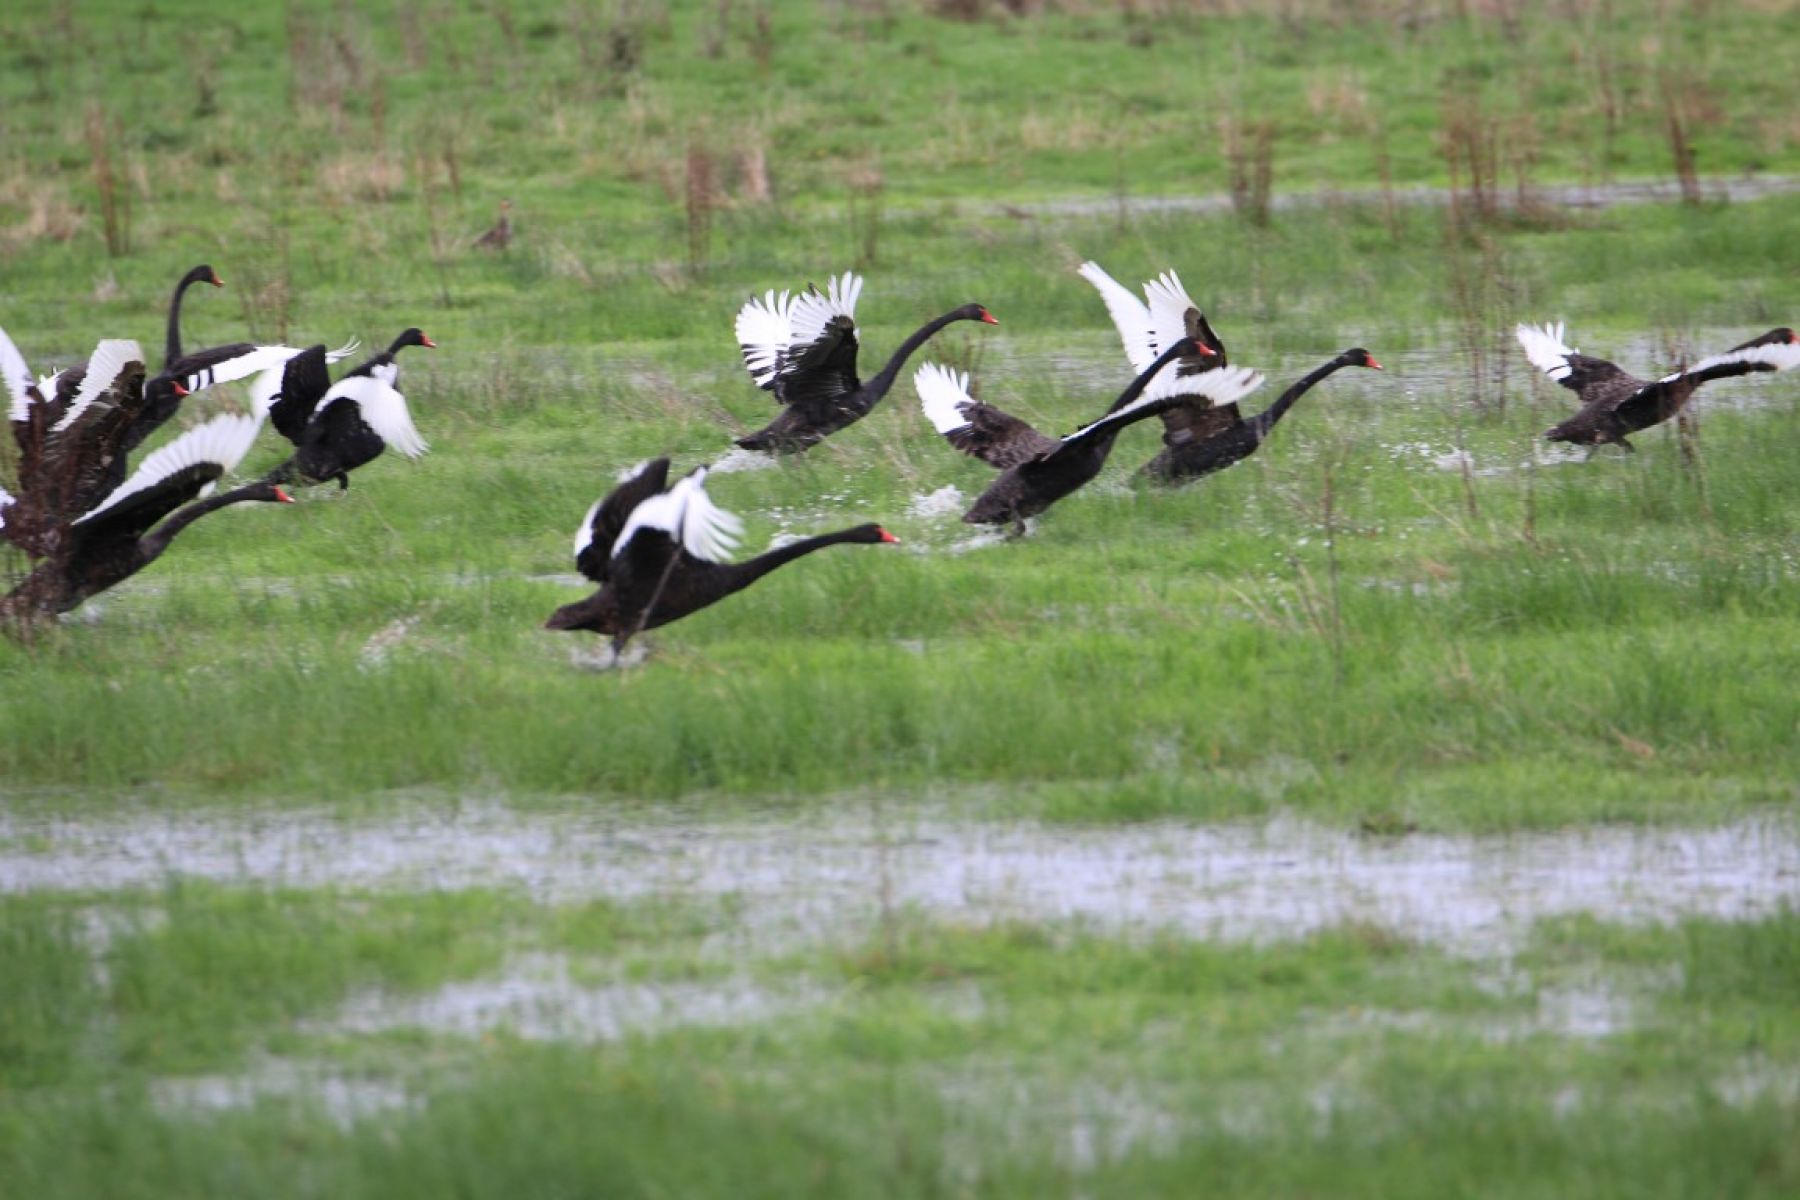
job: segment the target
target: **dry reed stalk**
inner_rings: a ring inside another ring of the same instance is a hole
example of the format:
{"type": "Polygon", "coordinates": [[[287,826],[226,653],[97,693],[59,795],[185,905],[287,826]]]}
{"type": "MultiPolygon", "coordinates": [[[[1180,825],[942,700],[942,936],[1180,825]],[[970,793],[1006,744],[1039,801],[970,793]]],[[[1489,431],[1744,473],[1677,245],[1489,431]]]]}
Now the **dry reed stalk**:
{"type": "Polygon", "coordinates": [[[710,256],[712,216],[716,201],[714,184],[715,166],[711,152],[697,143],[691,143],[687,151],[684,187],[687,238],[688,266],[691,272],[698,273],[706,269],[710,256]]]}
{"type": "Polygon", "coordinates": [[[1229,189],[1234,211],[1241,218],[1258,227],[1266,227],[1270,220],[1270,199],[1272,187],[1273,125],[1266,120],[1250,123],[1247,128],[1240,118],[1229,116],[1221,121],[1226,149],[1229,189]]]}
{"type": "Polygon", "coordinates": [[[117,258],[130,250],[130,192],[121,186],[113,159],[111,126],[100,106],[90,104],[86,110],[85,131],[102,218],[105,241],[109,257],[117,258]]]}
{"type": "Polygon", "coordinates": [[[738,198],[741,203],[755,205],[768,204],[772,198],[772,192],[764,147],[759,144],[752,144],[738,152],[739,184],[738,198]]]}
{"type": "Polygon", "coordinates": [[[848,211],[850,228],[856,248],[856,267],[867,268],[876,264],[882,221],[882,200],[885,187],[884,176],[878,164],[866,163],[852,170],[848,179],[848,211]]]}
{"type": "Polygon", "coordinates": [[[1704,199],[1698,176],[1695,153],[1691,138],[1693,119],[1692,95],[1694,87],[1691,77],[1671,70],[1659,73],[1659,84],[1664,111],[1665,131],[1684,204],[1699,205],[1704,199]]]}

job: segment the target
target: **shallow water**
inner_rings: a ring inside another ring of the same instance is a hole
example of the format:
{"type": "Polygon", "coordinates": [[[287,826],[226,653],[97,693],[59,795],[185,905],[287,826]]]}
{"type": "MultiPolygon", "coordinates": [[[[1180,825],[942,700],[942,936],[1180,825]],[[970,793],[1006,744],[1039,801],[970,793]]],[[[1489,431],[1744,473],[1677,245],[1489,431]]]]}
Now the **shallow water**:
{"type": "Polygon", "coordinates": [[[450,983],[422,996],[398,996],[376,990],[353,996],[335,1015],[314,1026],[323,1031],[368,1033],[408,1027],[473,1036],[502,1029],[529,1040],[613,1041],[631,1033],[680,1026],[741,1025],[824,1004],[833,994],[816,985],[796,986],[776,991],[741,976],[717,981],[650,982],[615,981],[586,985],[571,976],[569,960],[564,956],[537,954],[518,957],[497,977],[450,983]]]}
{"type": "MultiPolygon", "coordinates": [[[[1013,204],[1020,213],[1041,217],[1086,217],[1162,213],[1213,214],[1231,212],[1234,206],[1229,192],[1192,195],[1128,196],[1013,204]]],[[[1528,193],[1530,202],[1555,208],[1602,209],[1619,205],[1682,202],[1678,180],[1632,181],[1536,186],[1528,193]]],[[[1779,175],[1702,179],[1701,188],[1708,201],[1738,203],[1800,190],[1800,177],[1779,175]]],[[[1277,192],[1270,197],[1271,209],[1278,211],[1337,205],[1381,206],[1388,199],[1379,191],[1319,189],[1277,192]]],[[[1453,195],[1449,188],[1423,185],[1391,189],[1393,203],[1408,206],[1443,206],[1449,204],[1453,195]]],[[[1516,191],[1502,188],[1497,197],[1502,208],[1518,207],[1516,191]]]]}
{"type": "Polygon", "coordinates": [[[1357,921],[1471,954],[1505,953],[1541,918],[1583,912],[1614,921],[1665,921],[1696,914],[1743,920],[1800,902],[1800,826],[1791,818],[1765,815],[1707,829],[1610,827],[1492,836],[1426,835],[1374,840],[1292,819],[1217,825],[1156,823],[1100,829],[957,820],[929,813],[882,825],[860,812],[794,819],[718,821],[667,815],[520,812],[492,803],[422,805],[376,820],[343,820],[321,811],[140,813],[88,817],[0,814],[0,890],[17,891],[154,887],[173,876],[292,886],[346,885],[377,888],[512,887],[544,899],[733,898],[737,917],[718,937],[731,945],[784,946],[865,936],[896,909],[967,922],[1076,919],[1135,933],[1161,928],[1200,938],[1267,941],[1357,921]]]}

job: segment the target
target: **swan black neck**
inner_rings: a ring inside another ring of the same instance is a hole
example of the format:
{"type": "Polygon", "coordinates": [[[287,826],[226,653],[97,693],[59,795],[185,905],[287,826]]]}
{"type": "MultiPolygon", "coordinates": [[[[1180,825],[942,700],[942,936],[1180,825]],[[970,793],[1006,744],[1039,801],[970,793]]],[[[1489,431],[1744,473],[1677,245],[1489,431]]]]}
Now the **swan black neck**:
{"type": "Polygon", "coordinates": [[[247,501],[274,501],[280,498],[275,488],[262,480],[191,503],[178,510],[138,541],[139,559],[141,564],[148,564],[164,552],[172,540],[196,520],[223,507],[247,501]]]}
{"type": "Polygon", "coordinates": [[[1252,425],[1257,442],[1262,441],[1298,399],[1317,384],[1337,371],[1352,364],[1348,356],[1341,355],[1322,365],[1290,386],[1268,409],[1253,418],[1252,425]]]}
{"type": "Polygon", "coordinates": [[[204,264],[193,268],[177,283],[170,303],[165,346],[165,369],[181,357],[180,314],[185,291],[195,283],[202,282],[213,283],[217,278],[212,267],[204,264]]]}
{"type": "Polygon", "coordinates": [[[729,572],[730,586],[728,591],[736,591],[748,586],[769,573],[797,559],[830,546],[862,540],[865,527],[852,527],[833,532],[799,540],[771,550],[741,563],[729,565],[723,569],[729,572]]]}
{"type": "Polygon", "coordinates": [[[903,341],[880,372],[864,386],[878,399],[887,394],[908,358],[941,329],[957,320],[970,319],[963,308],[959,307],[928,322],[903,341]]]}

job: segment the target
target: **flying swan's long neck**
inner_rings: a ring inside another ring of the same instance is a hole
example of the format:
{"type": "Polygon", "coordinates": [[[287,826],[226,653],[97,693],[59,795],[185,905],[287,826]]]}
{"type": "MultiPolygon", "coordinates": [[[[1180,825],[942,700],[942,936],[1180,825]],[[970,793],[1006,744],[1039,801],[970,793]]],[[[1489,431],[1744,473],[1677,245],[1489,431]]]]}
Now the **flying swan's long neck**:
{"type": "Polygon", "coordinates": [[[871,394],[878,399],[886,394],[891,388],[908,358],[938,332],[949,324],[964,318],[959,310],[953,310],[928,322],[903,341],[878,374],[865,385],[871,394]]]}
{"type": "Polygon", "coordinates": [[[1338,358],[1329,361],[1294,383],[1266,410],[1253,418],[1252,423],[1257,442],[1261,442],[1301,396],[1321,381],[1349,364],[1345,359],[1338,358]]]}

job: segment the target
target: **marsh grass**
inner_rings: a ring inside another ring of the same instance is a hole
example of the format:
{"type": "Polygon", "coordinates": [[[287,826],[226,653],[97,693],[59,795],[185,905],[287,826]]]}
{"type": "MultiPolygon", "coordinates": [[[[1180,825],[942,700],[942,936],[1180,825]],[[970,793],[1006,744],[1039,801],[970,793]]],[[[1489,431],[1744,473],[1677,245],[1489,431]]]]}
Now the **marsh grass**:
{"type": "MultiPolygon", "coordinates": [[[[11,184],[0,184],[1,321],[39,371],[72,364],[102,335],[157,340],[172,278],[210,260],[236,294],[190,305],[188,340],[386,341],[417,323],[443,348],[407,354],[402,381],[433,454],[359,470],[351,492],[209,517],[146,573],[27,643],[0,639],[0,807],[72,815],[193,806],[246,822],[285,804],[381,815],[404,803],[574,805],[619,824],[673,804],[795,820],[867,803],[898,844],[928,802],[992,822],[1201,822],[1292,813],[1373,838],[1627,822],[1702,823],[1793,804],[1800,468],[1792,376],[1714,385],[1692,418],[1584,465],[1546,454],[1538,437],[1570,404],[1515,357],[1513,321],[1567,319],[1576,344],[1644,375],[1795,319],[1794,198],[1551,214],[1532,200],[1549,183],[1668,177],[1670,96],[1697,172],[1795,172],[1800,141],[1786,134],[1794,6],[1602,3],[1365,5],[848,3],[287,6],[217,14],[180,0],[140,10],[34,3],[0,12],[0,121],[11,184]],[[1090,256],[1128,282],[1177,267],[1241,361],[1270,373],[1255,408],[1338,349],[1366,345],[1390,370],[1340,373],[1307,399],[1251,461],[1172,493],[1133,479],[1156,436],[1123,437],[1107,472],[1014,544],[987,544],[917,502],[951,485],[970,497],[992,476],[930,434],[905,379],[868,418],[798,460],[712,478],[756,552],[772,538],[880,519],[905,545],[831,550],[650,637],[644,666],[596,672],[542,618],[583,591],[568,556],[575,521],[626,465],[666,452],[685,470],[770,415],[743,375],[729,320],[746,295],[874,262],[859,312],[866,365],[932,314],[974,299],[1005,323],[943,334],[926,354],[977,369],[984,397],[1057,432],[1076,427],[1126,382],[1105,310],[1070,268],[1090,256]],[[499,195],[530,216],[508,256],[465,252],[499,195]],[[75,95],[106,114],[117,211],[107,218],[75,95]],[[1238,218],[1213,72],[1228,57],[1242,130],[1238,218]],[[1213,214],[1159,212],[1148,200],[1217,194],[1213,214]],[[1409,203],[1410,187],[1455,183],[1457,209],[1409,203]],[[1658,46],[1688,47],[1683,74],[1659,75],[1658,46]]],[[[1367,922],[1261,947],[1044,921],[969,928],[911,912],[873,872],[882,921],[867,939],[749,952],[733,896],[697,903],[678,876],[640,902],[561,905],[426,880],[409,892],[203,885],[0,899],[0,1179],[30,1197],[1177,1195],[1659,1195],[1796,1193],[1793,914],[1664,928],[1554,921],[1504,964],[1448,957],[1367,922]],[[566,956],[574,979],[727,988],[735,978],[814,989],[811,1008],[719,1026],[654,1023],[599,1044],[412,1025],[357,1033],[336,1019],[353,996],[428,997],[456,982],[499,981],[526,955],[566,956]],[[375,1087],[381,1105],[345,1112],[326,1084],[256,1091],[271,1062],[375,1087]],[[172,1103],[167,1085],[221,1079],[248,1089],[226,1105],[172,1103]],[[1558,994],[1600,994],[1599,1032],[1554,1019],[1558,994]]]]}

